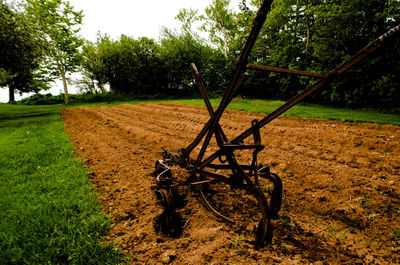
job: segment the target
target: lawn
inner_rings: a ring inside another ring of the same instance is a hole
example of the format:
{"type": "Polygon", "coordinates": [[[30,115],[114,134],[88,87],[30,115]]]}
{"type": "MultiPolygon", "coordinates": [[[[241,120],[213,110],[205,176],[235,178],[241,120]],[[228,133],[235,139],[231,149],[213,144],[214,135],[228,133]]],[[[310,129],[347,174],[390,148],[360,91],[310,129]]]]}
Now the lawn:
{"type": "Polygon", "coordinates": [[[64,132],[64,126],[61,120],[61,105],[49,106],[27,106],[0,104],[0,195],[0,264],[119,264],[122,260],[122,256],[112,244],[100,244],[100,238],[111,224],[102,210],[95,195],[92,190],[87,171],[78,159],[74,157],[74,150],[69,137],[64,132]]]}

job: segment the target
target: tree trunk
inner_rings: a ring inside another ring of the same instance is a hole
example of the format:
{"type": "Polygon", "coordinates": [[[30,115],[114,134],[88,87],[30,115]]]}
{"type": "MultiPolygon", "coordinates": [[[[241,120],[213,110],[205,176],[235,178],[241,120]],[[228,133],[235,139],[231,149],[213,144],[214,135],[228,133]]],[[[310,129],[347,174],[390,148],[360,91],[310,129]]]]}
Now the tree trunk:
{"type": "Polygon", "coordinates": [[[64,69],[62,69],[61,72],[62,79],[63,83],[65,98],[65,104],[69,104],[69,97],[67,83],[66,77],[66,73],[64,69]]]}
{"type": "MultiPolygon", "coordinates": [[[[306,43],[305,52],[308,53],[310,42],[310,23],[308,15],[305,15],[306,32],[306,43]]],[[[308,0],[306,3],[306,7],[304,13],[305,11],[305,14],[308,9],[309,5],[308,4],[308,0]]]]}
{"type": "Polygon", "coordinates": [[[106,91],[104,87],[104,84],[100,84],[100,82],[98,85],[100,90],[101,90],[102,93],[105,93],[106,91]]]}
{"type": "Polygon", "coordinates": [[[15,89],[10,87],[9,88],[9,103],[11,103],[15,102],[15,89]]]}
{"type": "Polygon", "coordinates": [[[227,30],[223,28],[222,31],[223,36],[224,40],[224,44],[223,51],[225,58],[227,58],[229,52],[228,39],[226,31],[227,30]]]}

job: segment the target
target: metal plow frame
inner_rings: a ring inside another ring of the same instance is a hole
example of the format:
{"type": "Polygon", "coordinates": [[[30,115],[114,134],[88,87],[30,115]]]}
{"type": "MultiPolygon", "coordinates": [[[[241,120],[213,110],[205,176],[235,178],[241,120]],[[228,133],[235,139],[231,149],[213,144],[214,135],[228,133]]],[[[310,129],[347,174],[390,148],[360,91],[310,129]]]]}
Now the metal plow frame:
{"type": "Polygon", "coordinates": [[[177,187],[182,185],[195,187],[206,207],[218,217],[228,222],[234,221],[216,210],[206,198],[203,184],[224,183],[234,189],[241,189],[246,191],[256,199],[261,213],[261,218],[256,231],[255,242],[255,248],[259,249],[272,241],[272,230],[271,219],[276,218],[280,209],[282,200],[282,182],[278,175],[270,172],[270,167],[266,164],[259,164],[257,158],[258,153],[265,148],[261,143],[260,128],[264,126],[295,105],[310,94],[330,81],[373,52],[385,42],[400,33],[400,25],[380,37],[364,48],[346,62],[326,74],[321,74],[273,67],[248,64],[247,60],[271,7],[273,0],[265,0],[261,5],[254,19],[249,36],[240,57],[226,91],[218,108],[214,110],[207,95],[206,90],[196,66],[192,63],[190,66],[196,82],[207,108],[210,118],[193,142],[186,147],[181,149],[178,153],[164,151],[162,160],[157,160],[153,174],[156,178],[157,185],[155,190],[162,203],[164,211],[157,219],[159,229],[164,233],[173,236],[179,236],[182,230],[181,218],[175,209],[183,206],[177,192],[177,187]],[[248,74],[244,71],[252,69],[313,77],[318,79],[314,84],[259,121],[254,119],[249,128],[232,140],[228,140],[219,122],[224,111],[244,82],[248,74]],[[234,155],[236,150],[251,150],[253,155],[252,162],[248,164],[239,164],[234,155]],[[177,184],[172,175],[171,168],[175,165],[186,169],[188,174],[186,181],[177,184]],[[268,199],[264,194],[259,185],[259,177],[269,180],[274,187],[268,199]],[[214,135],[219,149],[209,157],[204,157],[206,151],[214,135]],[[201,149],[196,159],[191,158],[190,154],[202,142],[201,149]],[[253,135],[254,144],[244,144],[243,140],[253,135]],[[215,172],[222,169],[232,171],[228,176],[215,172]],[[215,163],[216,158],[220,161],[215,163]]]}

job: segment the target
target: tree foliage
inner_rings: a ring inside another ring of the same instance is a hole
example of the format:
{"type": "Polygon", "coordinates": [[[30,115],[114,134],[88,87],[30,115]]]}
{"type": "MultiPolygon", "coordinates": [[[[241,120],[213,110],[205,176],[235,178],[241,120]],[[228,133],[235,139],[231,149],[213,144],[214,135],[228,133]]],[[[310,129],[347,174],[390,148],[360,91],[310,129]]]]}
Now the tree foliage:
{"type": "Polygon", "coordinates": [[[85,52],[84,67],[91,76],[100,86],[109,83],[112,91],[128,94],[136,94],[136,95],[157,93],[156,89],[162,89],[164,85],[163,79],[165,79],[161,66],[159,45],[153,40],[145,37],[136,40],[123,34],[118,41],[113,41],[107,36],[100,36],[96,44],[87,45],[85,52]]]}
{"type": "MultiPolygon", "coordinates": [[[[159,42],[145,38],[134,39],[123,35],[117,42],[103,35],[96,43],[88,44],[84,50],[86,75],[100,86],[109,83],[113,91],[138,95],[149,94],[181,96],[198,94],[188,65],[192,62],[196,63],[209,92],[214,95],[222,93],[230,77],[230,73],[247,38],[255,12],[260,4],[260,0],[240,1],[237,12],[230,8],[231,0],[212,0],[202,15],[198,10],[188,9],[181,9],[176,17],[181,23],[180,31],[163,28],[163,34],[159,42]],[[197,33],[194,28],[195,23],[202,24],[201,28],[207,37],[197,33]]],[[[326,73],[347,59],[387,30],[400,23],[400,0],[351,0],[347,1],[335,0],[275,0],[262,30],[249,59],[253,63],[322,73],[326,73]]],[[[374,56],[363,62],[307,99],[312,102],[358,107],[400,107],[399,42],[395,40],[374,56]]],[[[297,94],[315,81],[311,78],[272,73],[252,72],[240,94],[249,97],[288,99],[297,94]]]]}
{"type": "Polygon", "coordinates": [[[209,33],[209,37],[212,43],[216,45],[223,53],[227,58],[230,51],[230,45],[235,38],[236,29],[234,17],[234,13],[229,7],[231,0],[212,0],[211,4],[205,9],[205,15],[201,16],[201,18],[204,22],[202,29],[209,33]]]}
{"type": "Polygon", "coordinates": [[[99,37],[96,43],[87,44],[84,50],[84,60],[83,65],[86,76],[93,80],[99,87],[108,82],[112,91],[120,93],[139,96],[144,95],[163,95],[186,96],[198,94],[197,88],[195,87],[189,65],[192,61],[202,69],[205,81],[210,87],[210,91],[218,91],[226,80],[226,60],[221,52],[201,43],[198,39],[193,38],[189,33],[180,34],[176,35],[168,30],[159,45],[155,40],[144,37],[137,39],[123,35],[116,42],[105,35],[99,37]]]}
{"type": "MultiPolygon", "coordinates": [[[[399,14],[400,2],[396,0],[391,1],[379,0],[374,1],[362,0],[341,1],[337,0],[275,0],[271,12],[268,17],[261,34],[261,38],[256,44],[251,59],[259,63],[274,66],[325,73],[347,59],[376,38],[394,26],[400,23],[399,14]]],[[[312,96],[309,100],[321,103],[359,107],[366,106],[372,107],[387,106],[394,107],[398,106],[400,92],[398,72],[400,68],[398,61],[400,50],[398,43],[391,43],[376,56],[365,61],[312,96]]],[[[263,96],[287,99],[295,95],[313,81],[311,79],[276,74],[252,73],[253,75],[247,85],[248,96],[263,96]]]]}
{"type": "Polygon", "coordinates": [[[45,53],[46,54],[44,67],[49,73],[49,75],[55,78],[60,78],[63,82],[65,97],[65,103],[68,104],[68,94],[67,73],[76,71],[81,61],[81,57],[79,49],[83,44],[83,39],[79,37],[80,25],[82,22],[82,11],[75,11],[68,1],[60,0],[26,0],[25,8],[28,16],[34,20],[41,39],[46,44],[45,53]]]}
{"type": "Polygon", "coordinates": [[[8,87],[9,91],[9,101],[13,103],[15,92],[30,92],[48,88],[46,80],[39,68],[42,56],[43,48],[43,44],[37,37],[37,33],[34,29],[33,24],[22,13],[5,3],[1,2],[0,11],[0,87],[8,87]]]}

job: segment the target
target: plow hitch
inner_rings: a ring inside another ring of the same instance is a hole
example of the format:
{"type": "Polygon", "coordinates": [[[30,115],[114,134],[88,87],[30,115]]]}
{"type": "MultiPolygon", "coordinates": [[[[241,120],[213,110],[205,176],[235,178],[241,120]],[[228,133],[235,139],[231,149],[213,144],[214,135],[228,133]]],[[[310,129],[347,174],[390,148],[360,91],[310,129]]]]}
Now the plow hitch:
{"type": "Polygon", "coordinates": [[[298,103],[310,94],[327,83],[376,50],[387,40],[400,34],[400,25],[380,37],[361,50],[347,61],[326,74],[319,74],[273,67],[248,64],[247,60],[271,7],[273,0],[264,0],[261,5],[254,19],[249,36],[241,54],[227,88],[217,109],[213,108],[208,97],[205,86],[197,69],[193,63],[190,65],[194,78],[202,96],[209,115],[209,119],[192,143],[176,152],[164,151],[162,159],[156,162],[153,174],[156,180],[156,186],[155,191],[163,207],[163,213],[156,219],[156,227],[164,233],[175,237],[180,235],[182,231],[182,219],[177,210],[185,205],[178,191],[179,186],[188,186],[197,191],[206,208],[211,211],[219,218],[227,222],[235,222],[231,218],[222,213],[214,207],[207,197],[209,187],[216,184],[221,185],[226,185],[232,190],[243,190],[254,198],[259,209],[261,217],[255,230],[255,238],[254,243],[256,250],[272,242],[272,220],[277,218],[282,202],[282,181],[278,175],[270,171],[270,165],[259,163],[257,156],[264,148],[261,139],[260,129],[267,124],[298,103]],[[253,120],[250,127],[238,136],[229,140],[220,125],[220,120],[223,113],[245,81],[247,76],[246,70],[259,70],[289,74],[307,76],[318,79],[315,83],[271,113],[261,120],[253,120]],[[238,163],[237,154],[245,151],[250,152],[252,156],[251,162],[246,164],[238,163]],[[174,178],[172,172],[172,167],[178,167],[184,169],[186,176],[185,180],[179,181],[174,178]],[[218,150],[206,157],[206,152],[213,137],[218,146],[218,150]],[[269,183],[270,187],[268,192],[263,191],[259,180],[269,183]],[[191,158],[192,151],[197,147],[200,149],[196,158],[191,158]],[[252,137],[251,143],[243,143],[247,137],[252,137]]]}

